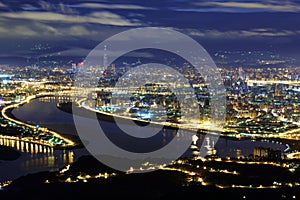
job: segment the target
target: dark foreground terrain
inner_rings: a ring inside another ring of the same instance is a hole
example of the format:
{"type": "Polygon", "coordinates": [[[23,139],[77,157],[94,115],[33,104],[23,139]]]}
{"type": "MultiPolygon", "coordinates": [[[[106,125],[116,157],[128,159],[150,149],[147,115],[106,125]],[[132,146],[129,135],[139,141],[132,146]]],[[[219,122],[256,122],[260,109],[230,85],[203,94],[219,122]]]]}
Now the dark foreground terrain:
{"type": "MultiPolygon", "coordinates": [[[[194,198],[201,199],[207,198],[212,199],[294,199],[300,197],[300,187],[291,187],[285,186],[275,189],[231,188],[218,188],[215,184],[205,185],[201,185],[199,182],[187,181],[188,175],[180,171],[166,170],[159,170],[147,173],[126,173],[117,171],[102,164],[91,156],[83,156],[70,166],[68,170],[61,170],[58,172],[42,172],[25,176],[15,180],[11,184],[0,191],[0,199],[19,199],[84,199],[88,198],[107,199],[180,199],[194,198]]],[[[225,178],[219,175],[219,179],[225,178]]],[[[274,174],[275,178],[278,175],[274,174]]]]}

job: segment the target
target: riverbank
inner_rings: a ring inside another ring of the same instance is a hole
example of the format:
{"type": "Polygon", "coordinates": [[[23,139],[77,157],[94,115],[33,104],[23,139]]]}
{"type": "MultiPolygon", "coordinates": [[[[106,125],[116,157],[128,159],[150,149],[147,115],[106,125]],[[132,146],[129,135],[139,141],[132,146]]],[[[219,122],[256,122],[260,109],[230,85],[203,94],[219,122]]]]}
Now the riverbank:
{"type": "MultiPolygon", "coordinates": [[[[131,123],[131,121],[133,121],[138,125],[142,126],[146,126],[150,123],[153,123],[143,120],[135,119],[129,120],[131,119],[116,116],[109,113],[99,112],[94,112],[83,107],[79,107],[77,106],[72,107],[72,103],[68,102],[70,103],[67,103],[59,104],[58,109],[68,113],[72,114],[72,109],[78,109],[73,113],[75,113],[83,117],[92,118],[94,119],[96,114],[98,120],[101,121],[105,121],[109,122],[114,123],[116,118],[123,123],[131,123]]],[[[233,141],[244,141],[248,140],[265,141],[272,143],[285,145],[286,148],[284,152],[287,153],[291,152],[295,150],[298,150],[300,146],[300,141],[277,137],[259,137],[257,136],[253,137],[247,136],[239,137],[231,136],[234,134],[226,132],[222,132],[212,131],[216,133],[214,134],[219,134],[218,137],[220,138],[227,139],[233,141]]],[[[208,131],[203,129],[199,129],[195,132],[202,135],[206,135],[208,131]]],[[[171,125],[165,124],[163,127],[167,129],[171,129],[178,130],[178,127],[175,127],[171,125]]],[[[155,126],[157,124],[151,124],[155,126]]]]}
{"type": "MultiPolygon", "coordinates": [[[[65,149],[82,148],[83,146],[79,137],[75,136],[61,134],[49,129],[41,127],[38,127],[40,129],[46,134],[47,134],[62,140],[66,143],[62,145],[56,145],[48,143],[45,141],[32,141],[32,142],[52,147],[52,148],[61,149],[65,149]]],[[[10,121],[21,126],[25,126],[33,130],[37,129],[36,125],[27,123],[22,121],[18,119],[12,114],[12,110],[18,107],[30,102],[31,100],[36,99],[43,96],[48,96],[46,95],[33,95],[35,96],[30,96],[28,97],[24,100],[16,104],[12,104],[7,106],[3,108],[2,109],[1,113],[2,117],[9,121],[10,121]]]]}
{"type": "MultiPolygon", "coordinates": [[[[67,139],[75,143],[74,144],[73,146],[65,146],[63,147],[57,146],[53,148],[57,149],[74,149],[83,148],[84,146],[81,141],[79,137],[75,135],[74,135],[59,133],[62,137],[67,139]]],[[[13,119],[21,122],[23,120],[21,120],[14,116],[12,112],[13,110],[13,108],[6,110],[7,117],[8,116],[13,119]]],[[[30,124],[28,125],[35,126],[34,124],[30,124]]],[[[51,131],[54,131],[50,129],[48,129],[51,131]]]]}
{"type": "Polygon", "coordinates": [[[216,135],[219,137],[228,139],[233,140],[272,140],[280,142],[284,141],[292,146],[300,146],[300,140],[296,138],[286,137],[281,134],[277,135],[271,134],[273,135],[246,135],[233,131],[224,131],[220,128],[212,129],[206,129],[193,127],[189,127],[188,124],[184,124],[169,122],[159,122],[151,121],[119,115],[96,110],[88,107],[79,105],[73,107],[71,102],[60,104],[56,107],[61,110],[68,113],[72,114],[73,113],[80,116],[95,119],[95,114],[96,114],[98,121],[105,121],[115,123],[116,121],[127,124],[132,124],[132,120],[136,124],[140,126],[146,126],[150,124],[153,126],[163,127],[169,129],[176,129],[176,130],[180,129],[199,133],[200,134],[205,135],[207,134],[216,135]],[[76,108],[75,112],[71,111],[76,108]]]}
{"type": "MultiPolygon", "coordinates": [[[[150,122],[152,126],[162,127],[162,123],[149,121],[140,119],[136,119],[128,117],[115,115],[109,113],[101,112],[94,112],[91,110],[87,109],[83,107],[77,107],[79,106],[73,107],[72,108],[72,104],[73,103],[70,102],[66,103],[59,104],[58,109],[68,113],[73,114],[79,115],[83,117],[95,119],[95,114],[96,116],[98,121],[105,121],[115,123],[117,118],[117,122],[132,124],[132,121],[136,124],[140,126],[146,126],[150,124],[150,122]],[[76,110],[74,113],[73,110],[75,108],[76,110]]],[[[175,130],[179,129],[179,124],[169,122],[165,122],[167,123],[164,123],[163,127],[169,129],[175,129],[175,130]]],[[[194,130],[190,129],[190,131],[196,131],[200,133],[202,131],[200,130],[194,130]]]]}
{"type": "MultiPolygon", "coordinates": [[[[154,126],[160,127],[163,125],[162,124],[158,122],[154,122],[126,117],[126,118],[121,116],[113,115],[109,113],[101,112],[94,112],[91,110],[84,108],[85,107],[73,107],[71,102],[67,102],[69,103],[63,103],[58,105],[57,108],[63,111],[71,114],[76,113],[74,114],[79,115],[83,117],[95,119],[95,114],[96,116],[98,121],[103,121],[115,123],[117,118],[118,122],[119,122],[127,124],[132,124],[132,121],[136,124],[140,126],[146,126],[150,123],[154,126]],[[77,110],[74,113],[73,111],[74,108],[77,110]]],[[[227,135],[230,133],[225,134],[218,131],[209,131],[209,132],[219,136],[219,137],[228,139],[233,140],[248,140],[252,138],[250,137],[235,137],[227,135]]],[[[178,130],[179,128],[179,124],[171,123],[165,123],[163,126],[164,128],[174,130],[178,130]]],[[[193,130],[186,129],[187,131],[193,131],[203,135],[207,134],[208,130],[201,129],[193,130]]],[[[180,129],[185,129],[185,128],[180,127],[182,128],[180,129]]]]}

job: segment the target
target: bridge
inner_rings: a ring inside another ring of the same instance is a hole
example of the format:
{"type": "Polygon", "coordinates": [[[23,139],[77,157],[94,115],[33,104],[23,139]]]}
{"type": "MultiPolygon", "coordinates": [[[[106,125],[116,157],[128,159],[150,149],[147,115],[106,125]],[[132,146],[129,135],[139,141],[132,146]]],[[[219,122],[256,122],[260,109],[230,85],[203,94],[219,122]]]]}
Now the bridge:
{"type": "MultiPolygon", "coordinates": [[[[54,131],[47,129],[48,128],[38,127],[38,128],[34,125],[28,124],[26,123],[12,118],[5,113],[11,109],[13,109],[18,107],[23,104],[28,103],[32,100],[36,98],[44,96],[54,95],[57,93],[46,92],[48,93],[42,93],[35,95],[29,96],[24,100],[18,103],[9,105],[3,108],[1,112],[2,116],[9,121],[19,125],[25,126],[31,129],[38,129],[42,131],[43,133],[51,135],[64,141],[66,143],[62,145],[62,147],[66,147],[75,146],[75,144],[73,141],[66,138],[62,136],[58,133],[54,131]]],[[[49,142],[43,141],[42,144],[45,145],[52,147],[56,146],[54,144],[49,142]]],[[[41,142],[35,141],[35,143],[39,143],[41,142]]]]}
{"type": "Polygon", "coordinates": [[[13,136],[10,136],[0,135],[0,145],[7,146],[14,148],[19,151],[23,152],[40,153],[53,153],[53,148],[51,147],[47,144],[43,143],[43,141],[36,141],[32,140],[29,138],[25,137],[21,138],[13,136]]]}

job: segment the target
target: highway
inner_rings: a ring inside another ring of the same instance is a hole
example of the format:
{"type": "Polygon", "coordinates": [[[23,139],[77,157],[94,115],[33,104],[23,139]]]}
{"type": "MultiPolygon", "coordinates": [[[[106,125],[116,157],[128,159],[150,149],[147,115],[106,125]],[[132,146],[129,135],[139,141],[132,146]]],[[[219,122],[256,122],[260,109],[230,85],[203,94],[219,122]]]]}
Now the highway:
{"type": "Polygon", "coordinates": [[[251,85],[252,84],[266,85],[267,84],[280,84],[295,85],[300,85],[300,81],[293,80],[295,81],[289,80],[246,80],[247,83],[251,85]]]}
{"type": "Polygon", "coordinates": [[[39,152],[45,152],[43,153],[49,152],[53,152],[53,147],[50,147],[49,143],[43,140],[34,140],[33,138],[25,137],[18,137],[12,136],[0,135],[0,145],[9,146],[15,148],[19,151],[26,152],[32,152],[30,153],[39,152]]]}
{"type": "MultiPolygon", "coordinates": [[[[38,129],[42,131],[47,134],[51,135],[57,138],[61,139],[66,143],[61,145],[63,146],[61,147],[70,147],[75,146],[75,143],[72,141],[62,136],[58,133],[54,131],[50,130],[46,128],[41,127],[37,127],[34,125],[28,124],[24,122],[14,119],[8,116],[6,113],[8,110],[16,108],[23,104],[28,103],[32,100],[39,97],[43,96],[56,95],[53,93],[47,92],[49,93],[42,93],[35,95],[28,96],[26,99],[18,103],[9,105],[3,108],[1,111],[2,116],[6,119],[19,125],[25,126],[31,129],[38,129]]],[[[43,141],[44,142],[33,140],[35,141],[30,141],[34,143],[50,146],[52,147],[56,146],[54,144],[43,141]]],[[[24,138],[22,139],[26,142],[28,142],[28,139],[24,138]]],[[[20,140],[17,136],[16,139],[20,140]]]]}

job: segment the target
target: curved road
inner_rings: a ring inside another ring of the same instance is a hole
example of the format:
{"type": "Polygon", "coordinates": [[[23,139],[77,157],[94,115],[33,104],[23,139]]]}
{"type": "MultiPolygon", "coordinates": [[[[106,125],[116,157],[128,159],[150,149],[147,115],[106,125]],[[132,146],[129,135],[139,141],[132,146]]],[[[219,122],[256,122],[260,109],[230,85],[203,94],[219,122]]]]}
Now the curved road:
{"type": "MultiPolygon", "coordinates": [[[[33,125],[29,124],[26,123],[12,118],[7,115],[6,112],[10,109],[16,108],[23,104],[28,103],[32,100],[39,97],[53,95],[53,93],[40,93],[40,94],[29,96],[24,100],[16,104],[12,104],[7,106],[2,109],[1,113],[4,118],[10,121],[20,125],[28,127],[32,129],[36,129],[37,127],[33,125]]],[[[49,134],[53,136],[63,140],[66,143],[61,146],[63,147],[70,147],[75,146],[75,143],[73,141],[66,138],[62,136],[58,133],[49,129],[40,127],[39,129],[45,133],[49,134]]],[[[32,140],[31,142],[43,145],[48,145],[46,146],[54,147],[55,145],[46,141],[42,140],[36,141],[38,140],[32,140]]],[[[28,138],[23,138],[15,137],[16,140],[23,140],[27,142],[28,142],[28,138]]]]}

